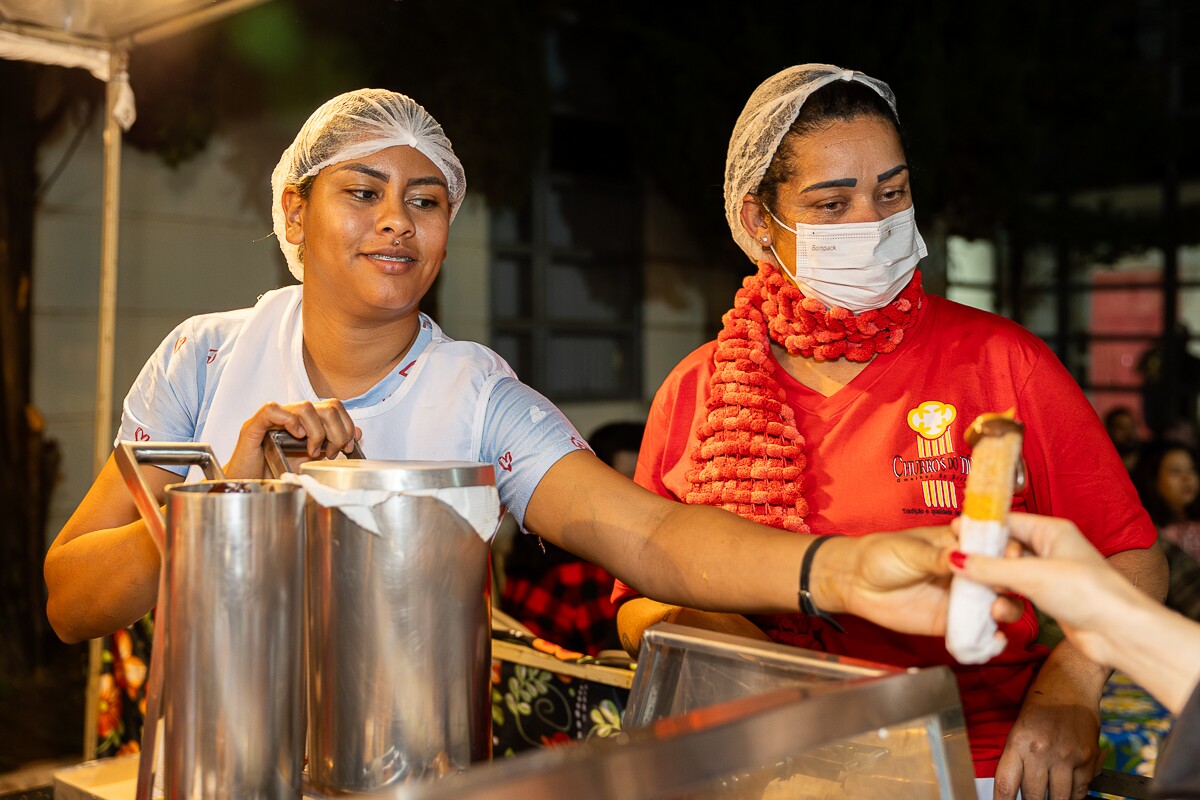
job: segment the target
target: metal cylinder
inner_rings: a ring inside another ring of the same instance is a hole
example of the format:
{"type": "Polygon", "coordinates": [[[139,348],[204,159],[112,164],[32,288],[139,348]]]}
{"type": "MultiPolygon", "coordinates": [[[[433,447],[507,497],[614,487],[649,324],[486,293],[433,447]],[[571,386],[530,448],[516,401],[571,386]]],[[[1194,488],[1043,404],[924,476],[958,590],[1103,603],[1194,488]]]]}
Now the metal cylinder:
{"type": "Polygon", "coordinates": [[[305,463],[300,470],[333,489],[380,490],[396,493],[372,509],[380,534],[361,528],[338,509],[322,506],[310,496],[305,507],[308,531],[307,598],[309,737],[309,781],[321,791],[371,791],[393,784],[456,772],[491,755],[490,673],[490,587],[487,543],[442,494],[429,496],[434,490],[455,489],[459,497],[477,487],[494,495],[494,473],[488,464],[338,460],[305,463]]]}
{"type": "Polygon", "coordinates": [[[293,800],[300,797],[303,750],[303,630],[304,530],[301,522],[304,493],[300,487],[273,481],[209,481],[168,487],[166,494],[166,526],[165,587],[170,599],[165,624],[158,627],[166,637],[164,653],[164,785],[168,799],[250,799],[293,800]]]}

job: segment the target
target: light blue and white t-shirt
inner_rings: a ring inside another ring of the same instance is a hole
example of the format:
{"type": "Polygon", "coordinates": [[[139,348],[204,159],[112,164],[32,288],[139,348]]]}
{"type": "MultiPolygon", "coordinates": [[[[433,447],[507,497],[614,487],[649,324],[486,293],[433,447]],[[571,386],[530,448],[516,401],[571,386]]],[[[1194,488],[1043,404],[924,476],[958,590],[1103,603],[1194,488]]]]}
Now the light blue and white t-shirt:
{"type": "MultiPolygon", "coordinates": [[[[522,526],[529,499],[545,472],[564,455],[588,446],[564,415],[544,397],[518,380],[503,359],[482,345],[448,339],[431,319],[422,314],[419,333],[399,367],[361,396],[342,400],[348,412],[363,432],[361,447],[368,458],[392,460],[466,460],[493,464],[501,501],[522,526]]],[[[300,285],[267,292],[253,308],[198,316],[188,319],[168,335],[146,363],[125,399],[118,441],[200,441],[210,444],[222,464],[231,456],[240,426],[266,402],[317,401],[303,365],[300,285]]],[[[184,475],[187,467],[163,467],[184,475]]]]}

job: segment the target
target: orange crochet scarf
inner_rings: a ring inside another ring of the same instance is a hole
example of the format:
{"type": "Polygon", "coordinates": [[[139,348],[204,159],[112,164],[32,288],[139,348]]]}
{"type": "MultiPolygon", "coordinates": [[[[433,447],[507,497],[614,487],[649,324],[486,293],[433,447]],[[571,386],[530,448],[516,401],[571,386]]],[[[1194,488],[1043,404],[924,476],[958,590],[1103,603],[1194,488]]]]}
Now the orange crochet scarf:
{"type": "Polygon", "coordinates": [[[745,279],[731,310],[725,314],[715,353],[707,418],[697,432],[698,444],[691,455],[696,467],[685,476],[692,486],[684,502],[719,506],[753,521],[805,534],[808,505],[803,496],[804,442],[796,426],[795,415],[774,375],[777,366],[769,350],[773,340],[792,353],[823,360],[842,359],[866,363],[877,353],[891,353],[900,344],[907,329],[916,323],[924,295],[919,270],[897,298],[883,308],[856,314],[805,297],[773,264],[761,262],[757,273],[745,279]]]}

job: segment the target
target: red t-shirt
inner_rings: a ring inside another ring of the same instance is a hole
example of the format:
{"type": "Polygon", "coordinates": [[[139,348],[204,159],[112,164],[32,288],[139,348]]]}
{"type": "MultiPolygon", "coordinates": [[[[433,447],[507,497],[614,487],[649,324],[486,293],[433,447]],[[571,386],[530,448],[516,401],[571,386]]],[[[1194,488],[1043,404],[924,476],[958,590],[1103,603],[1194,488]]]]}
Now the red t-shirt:
{"type": "MultiPolygon", "coordinates": [[[[1157,536],[1100,421],[1074,380],[1040,339],[1007,319],[927,295],[918,321],[895,352],[877,356],[850,384],[828,398],[808,389],[779,368],[774,373],[793,408],[808,458],[803,490],[811,511],[806,519],[812,533],[853,535],[948,523],[960,510],[970,458],[962,435],[978,414],[1013,409],[1025,426],[1026,489],[1014,499],[1013,509],[1071,519],[1104,555],[1149,546],[1157,536]]],[[[844,635],[802,614],[750,617],[776,641],[901,666],[950,665],[957,676],[978,776],[991,777],[1025,694],[1048,651],[1034,642],[1039,629],[1029,605],[1022,620],[1003,627],[1009,642],[1005,651],[985,665],[961,666],[947,652],[942,638],[900,634],[843,614],[844,635]]],[[[706,416],[715,341],[689,354],[666,379],[652,405],[634,480],[665,497],[680,500],[691,488],[684,476],[691,469],[696,430],[706,416]]],[[[618,581],[612,596],[616,604],[639,594],[618,581]]]]}

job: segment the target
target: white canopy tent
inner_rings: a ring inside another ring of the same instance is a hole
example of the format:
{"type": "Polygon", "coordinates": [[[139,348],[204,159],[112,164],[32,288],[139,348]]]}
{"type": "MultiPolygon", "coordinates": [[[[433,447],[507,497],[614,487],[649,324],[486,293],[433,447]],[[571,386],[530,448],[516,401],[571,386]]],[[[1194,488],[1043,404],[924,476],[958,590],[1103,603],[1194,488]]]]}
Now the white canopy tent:
{"type": "MultiPolygon", "coordinates": [[[[133,124],[137,112],[127,73],[128,54],[134,47],[167,38],[262,3],[267,0],[0,0],[0,58],[87,69],[106,85],[101,261],[101,277],[98,302],[97,375],[93,450],[94,472],[99,472],[111,449],[111,433],[116,305],[121,134],[133,124]]],[[[85,708],[85,757],[91,757],[95,747],[97,702],[96,689],[100,652],[98,639],[91,644],[88,695],[85,708]]]]}

